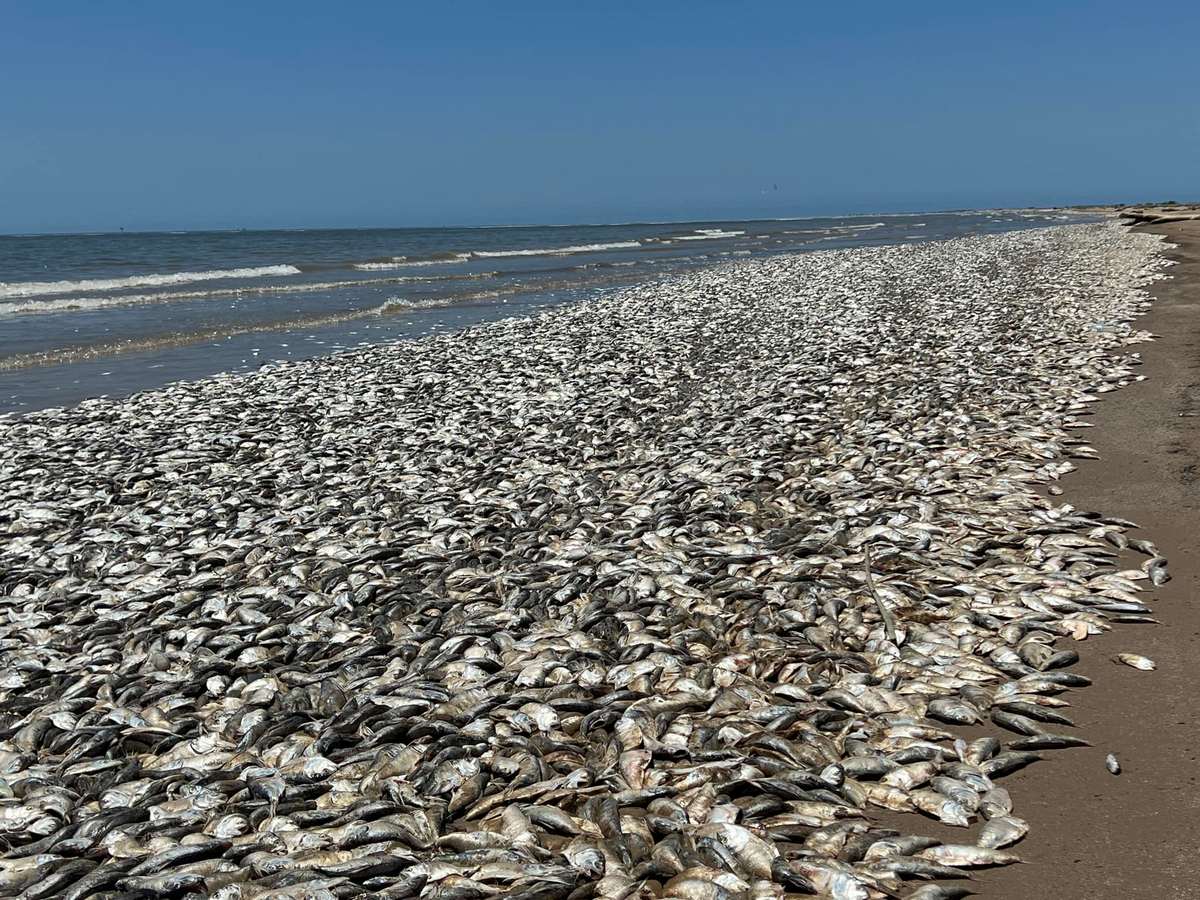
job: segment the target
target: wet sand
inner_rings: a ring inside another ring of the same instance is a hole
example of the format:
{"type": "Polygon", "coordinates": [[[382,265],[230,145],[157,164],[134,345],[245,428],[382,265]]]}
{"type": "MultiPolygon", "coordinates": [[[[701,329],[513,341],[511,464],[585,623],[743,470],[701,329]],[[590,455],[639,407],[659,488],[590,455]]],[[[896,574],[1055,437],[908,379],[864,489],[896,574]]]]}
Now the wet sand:
{"type": "MultiPolygon", "coordinates": [[[[1078,460],[1079,470],[1063,479],[1061,501],[1138,521],[1144,528],[1130,535],[1153,539],[1169,560],[1172,579],[1154,594],[1160,626],[1127,625],[1078,646],[1084,659],[1073,670],[1094,678],[1095,686],[1072,695],[1074,719],[1094,747],[1046,754],[1049,759],[1005,780],[1032,831],[1018,849],[1028,864],[978,875],[974,886],[980,897],[1014,900],[1021,898],[1200,898],[1200,682],[1200,547],[1200,220],[1139,227],[1180,245],[1167,255],[1179,263],[1168,271],[1173,277],[1151,286],[1156,303],[1137,325],[1156,334],[1159,340],[1130,348],[1142,354],[1145,379],[1095,404],[1094,427],[1082,435],[1100,452],[1100,460],[1078,460]],[[1158,671],[1142,672],[1111,662],[1113,653],[1138,652],[1156,659],[1158,671]],[[1124,770],[1117,778],[1105,771],[1104,758],[1109,751],[1118,754],[1124,770]]],[[[1145,557],[1130,557],[1135,566],[1145,557]]]]}

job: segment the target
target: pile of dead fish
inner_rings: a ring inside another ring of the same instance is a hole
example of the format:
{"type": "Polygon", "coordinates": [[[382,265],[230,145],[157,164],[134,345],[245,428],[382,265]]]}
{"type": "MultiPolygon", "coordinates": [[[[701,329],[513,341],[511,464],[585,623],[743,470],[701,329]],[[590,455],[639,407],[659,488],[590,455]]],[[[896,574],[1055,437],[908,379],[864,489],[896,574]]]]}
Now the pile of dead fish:
{"type": "Polygon", "coordinates": [[[1009,863],[1024,832],[1002,778],[1055,750],[1080,743],[1063,708],[1087,679],[1069,672],[1078,640],[1151,615],[1137,592],[1166,573],[1155,555],[1142,570],[1114,562],[1127,525],[1038,495],[1091,449],[1075,437],[1092,400],[1137,376],[1134,355],[1104,353],[1144,337],[1131,327],[1161,269],[1156,238],[1092,224],[926,244],[806,254],[725,265],[524,320],[0,422],[0,894],[25,898],[115,896],[534,898],[951,897],[969,868],[1009,863]],[[924,837],[925,816],[963,829],[955,844],[924,837]],[[908,812],[901,830],[880,824],[886,811],[908,812]]]}

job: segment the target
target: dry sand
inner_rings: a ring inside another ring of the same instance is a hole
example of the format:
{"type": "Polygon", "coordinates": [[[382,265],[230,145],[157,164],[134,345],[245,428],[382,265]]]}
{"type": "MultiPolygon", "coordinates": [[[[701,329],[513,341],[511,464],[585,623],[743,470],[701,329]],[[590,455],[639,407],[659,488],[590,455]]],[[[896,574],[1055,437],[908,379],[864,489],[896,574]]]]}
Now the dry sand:
{"type": "Polygon", "coordinates": [[[975,887],[981,897],[1011,900],[1098,898],[1200,898],[1200,586],[1200,220],[1141,226],[1180,245],[1168,254],[1179,263],[1168,271],[1173,277],[1154,285],[1155,304],[1138,325],[1158,335],[1158,341],[1133,347],[1143,354],[1145,379],[1096,404],[1095,427],[1084,435],[1101,454],[1101,460],[1079,462],[1079,471],[1064,479],[1062,501],[1138,521],[1144,529],[1131,535],[1151,538],[1168,558],[1173,579],[1154,594],[1160,626],[1128,625],[1079,646],[1084,660],[1074,669],[1095,679],[1094,687],[1072,695],[1073,717],[1093,747],[1046,754],[1049,760],[1006,779],[1020,814],[1031,822],[1031,836],[1018,848],[1028,864],[979,875],[975,887]],[[1146,673],[1112,663],[1111,655],[1126,650],[1155,658],[1159,670],[1146,673]],[[1116,752],[1125,770],[1117,778],[1105,771],[1104,756],[1116,752]]]}

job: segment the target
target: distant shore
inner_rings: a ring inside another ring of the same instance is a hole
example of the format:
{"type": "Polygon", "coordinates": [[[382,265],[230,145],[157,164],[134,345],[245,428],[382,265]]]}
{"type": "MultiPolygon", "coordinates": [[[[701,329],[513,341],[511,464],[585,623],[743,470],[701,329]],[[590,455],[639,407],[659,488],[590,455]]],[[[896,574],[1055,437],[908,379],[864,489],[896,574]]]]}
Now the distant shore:
{"type": "MultiPolygon", "coordinates": [[[[1169,205],[1124,207],[1117,208],[1116,213],[1126,222],[1138,225],[1152,225],[1156,226],[1173,225],[1200,220],[1200,205],[1190,204],[1173,204],[1169,205]]],[[[1177,238],[1189,243],[1194,239],[1192,226],[1167,230],[1151,230],[1165,235],[1173,241],[1177,238]]]]}
{"type": "Polygon", "coordinates": [[[1106,204],[1063,207],[1062,209],[1079,212],[1099,213],[1116,216],[1127,224],[1136,224],[1140,225],[1151,224],[1159,225],[1200,219],[1200,204],[1171,202],[1155,204],[1106,204]]]}

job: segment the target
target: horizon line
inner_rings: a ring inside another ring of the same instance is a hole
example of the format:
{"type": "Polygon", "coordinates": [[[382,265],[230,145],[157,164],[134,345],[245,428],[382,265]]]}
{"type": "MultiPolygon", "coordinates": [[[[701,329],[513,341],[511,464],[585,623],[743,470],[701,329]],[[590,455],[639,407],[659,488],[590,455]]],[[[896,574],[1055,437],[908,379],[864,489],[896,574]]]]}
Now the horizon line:
{"type": "Polygon", "coordinates": [[[1098,209],[1131,205],[1112,203],[1095,203],[1054,206],[999,206],[909,210],[896,212],[873,212],[794,216],[725,217],[598,222],[505,223],[481,225],[423,225],[337,226],[305,225],[261,227],[230,226],[221,228],[105,230],[87,231],[0,232],[0,238],[73,237],[91,236],[228,234],[250,232],[359,231],[480,230],[512,228],[630,227],[642,225],[677,225],[731,222],[764,222],[885,217],[962,213],[1076,210],[1098,209]]]}

